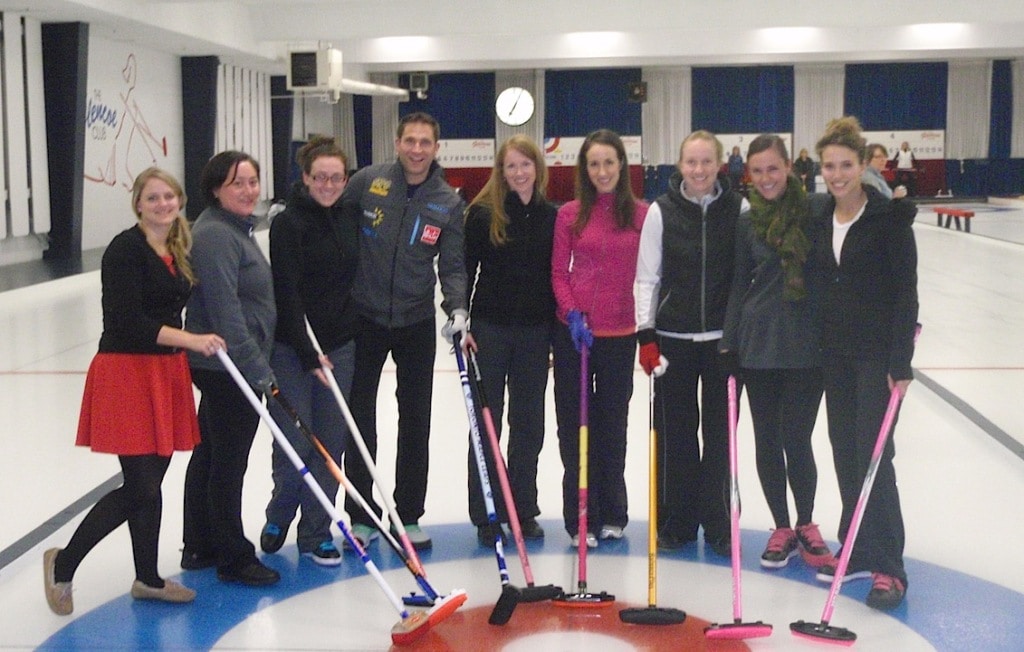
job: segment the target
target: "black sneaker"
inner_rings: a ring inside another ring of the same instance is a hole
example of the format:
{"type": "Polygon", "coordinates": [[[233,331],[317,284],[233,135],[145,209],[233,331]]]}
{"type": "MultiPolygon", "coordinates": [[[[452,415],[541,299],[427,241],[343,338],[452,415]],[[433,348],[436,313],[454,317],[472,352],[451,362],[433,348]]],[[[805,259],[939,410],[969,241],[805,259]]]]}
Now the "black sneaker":
{"type": "Polygon", "coordinates": [[[506,545],[507,541],[504,530],[500,524],[496,523],[477,527],[477,535],[479,544],[483,547],[492,547],[497,537],[500,537],[502,545],[506,545]]]}
{"type": "Polygon", "coordinates": [[[217,558],[215,554],[205,554],[191,551],[187,548],[182,550],[182,557],[180,565],[183,570],[200,570],[212,567],[217,564],[217,558]]]}
{"type": "Polygon", "coordinates": [[[657,535],[657,547],[662,550],[670,551],[671,550],[677,550],[683,547],[688,543],[694,542],[696,539],[692,536],[688,537],[666,532],[657,535]]]}
{"type": "Polygon", "coordinates": [[[709,539],[705,536],[705,543],[716,555],[724,557],[731,557],[731,539],[728,535],[727,536],[709,539]]]}
{"type": "Polygon", "coordinates": [[[543,539],[545,535],[544,529],[540,525],[534,518],[530,518],[523,521],[520,525],[521,532],[524,539],[543,539]]]}
{"type": "MultiPolygon", "coordinates": [[[[818,569],[815,576],[818,581],[831,584],[834,580],[838,564],[838,562],[824,564],[818,569]]],[[[841,583],[845,583],[854,580],[872,578],[872,572],[867,570],[857,570],[847,567],[841,583]]]]}
{"type": "Polygon", "coordinates": [[[323,566],[339,566],[342,562],[341,553],[332,541],[328,540],[321,543],[315,549],[301,552],[302,556],[308,557],[317,564],[323,566]]]}
{"type": "Polygon", "coordinates": [[[266,566],[256,559],[234,566],[218,567],[217,573],[218,579],[224,582],[238,583],[249,586],[265,586],[275,584],[281,579],[278,572],[266,566]]]}
{"type": "Polygon", "coordinates": [[[260,542],[261,549],[267,553],[276,553],[283,545],[287,536],[288,526],[282,528],[272,522],[267,522],[264,527],[261,533],[260,542]]]}

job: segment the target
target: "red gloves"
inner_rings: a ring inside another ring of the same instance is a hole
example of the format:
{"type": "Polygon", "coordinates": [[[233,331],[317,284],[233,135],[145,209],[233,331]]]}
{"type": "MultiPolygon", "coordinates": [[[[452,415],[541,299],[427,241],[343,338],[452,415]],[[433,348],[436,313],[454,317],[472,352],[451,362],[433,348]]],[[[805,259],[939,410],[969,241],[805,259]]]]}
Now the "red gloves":
{"type": "Polygon", "coordinates": [[[658,344],[654,341],[642,344],[639,346],[639,362],[644,371],[649,375],[660,365],[662,360],[658,344]]]}

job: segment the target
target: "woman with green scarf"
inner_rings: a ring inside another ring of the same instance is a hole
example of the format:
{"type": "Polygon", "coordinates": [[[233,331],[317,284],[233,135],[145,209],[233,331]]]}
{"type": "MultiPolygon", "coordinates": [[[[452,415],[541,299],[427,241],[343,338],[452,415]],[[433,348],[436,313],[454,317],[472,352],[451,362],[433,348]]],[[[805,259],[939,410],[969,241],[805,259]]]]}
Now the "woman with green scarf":
{"type": "Polygon", "coordinates": [[[811,221],[811,203],[824,202],[824,195],[808,195],[799,179],[793,173],[787,149],[781,137],[764,133],[750,142],[747,159],[751,177],[750,210],[742,214],[737,225],[735,268],[720,351],[736,354],[746,390],[755,432],[756,464],[761,485],[776,526],[760,559],[764,568],[783,568],[798,551],[806,563],[817,568],[833,558],[812,518],[817,480],[811,440],[823,391],[819,343],[819,275],[813,272],[812,248],[829,245],[820,241],[823,230],[811,221]],[[792,492],[796,509],[795,524],[790,519],[786,484],[792,492]]]}

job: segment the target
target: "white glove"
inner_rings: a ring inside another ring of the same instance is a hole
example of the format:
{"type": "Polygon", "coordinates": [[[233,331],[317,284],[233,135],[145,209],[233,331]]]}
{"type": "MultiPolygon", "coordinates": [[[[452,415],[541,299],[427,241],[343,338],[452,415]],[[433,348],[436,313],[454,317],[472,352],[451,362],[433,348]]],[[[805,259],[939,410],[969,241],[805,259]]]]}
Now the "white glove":
{"type": "Polygon", "coordinates": [[[652,377],[659,377],[665,373],[669,365],[669,362],[662,354],[659,358],[659,364],[652,371],[652,377]]]}
{"type": "Polygon", "coordinates": [[[456,309],[452,314],[441,330],[441,334],[450,344],[454,344],[454,334],[459,333],[461,342],[465,342],[469,328],[468,315],[465,310],[460,309],[456,309]]]}

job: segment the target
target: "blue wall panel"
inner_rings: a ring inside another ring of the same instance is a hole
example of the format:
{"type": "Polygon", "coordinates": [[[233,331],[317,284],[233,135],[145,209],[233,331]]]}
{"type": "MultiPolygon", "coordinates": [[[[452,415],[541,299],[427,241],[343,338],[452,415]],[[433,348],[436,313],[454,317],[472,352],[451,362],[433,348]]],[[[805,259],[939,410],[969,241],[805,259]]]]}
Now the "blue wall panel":
{"type": "Polygon", "coordinates": [[[641,81],[642,73],[639,68],[548,71],[545,77],[545,137],[561,136],[565,137],[584,136],[599,128],[611,129],[622,135],[642,135],[641,104],[629,101],[629,84],[641,81]]]}
{"type": "MultiPolygon", "coordinates": [[[[495,73],[442,73],[429,75],[429,86],[426,99],[418,99],[414,93],[410,95],[410,100],[399,105],[400,117],[418,111],[427,112],[440,122],[442,138],[455,139],[495,138],[494,110],[495,90],[495,73]]],[[[408,88],[408,75],[400,75],[399,86],[408,88]]]]}
{"type": "Polygon", "coordinates": [[[794,117],[794,74],[792,66],[753,66],[749,67],[718,67],[694,68],[692,72],[692,124],[694,129],[703,129],[722,134],[771,132],[782,133],[792,132],[794,117]]]}
{"type": "Polygon", "coordinates": [[[934,63],[851,64],[846,66],[844,104],[846,114],[856,116],[866,131],[945,129],[948,80],[948,65],[944,62],[934,63]]]}

